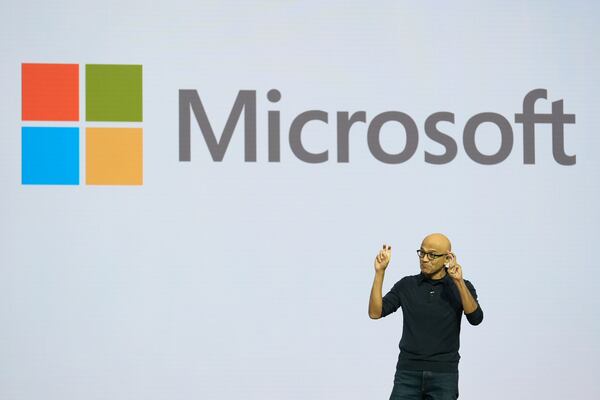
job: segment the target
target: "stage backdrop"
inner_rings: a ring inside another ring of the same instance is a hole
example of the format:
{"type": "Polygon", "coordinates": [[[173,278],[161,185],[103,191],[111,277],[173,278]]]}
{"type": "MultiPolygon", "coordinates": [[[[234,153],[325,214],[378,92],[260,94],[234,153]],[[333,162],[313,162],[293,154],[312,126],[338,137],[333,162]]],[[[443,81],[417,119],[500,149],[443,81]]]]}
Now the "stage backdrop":
{"type": "Polygon", "coordinates": [[[482,325],[471,327],[463,316],[461,338],[460,397],[465,399],[598,398],[597,361],[600,357],[598,251],[599,145],[599,6],[594,2],[396,2],[184,2],[112,1],[4,1],[0,19],[0,187],[0,400],[158,399],[386,399],[391,391],[402,326],[401,311],[380,320],[370,320],[367,311],[376,254],[384,243],[392,245],[392,259],[385,276],[384,293],[400,278],[419,273],[416,251],[425,235],[441,231],[448,236],[466,278],[475,285],[485,315],[482,325]]]}

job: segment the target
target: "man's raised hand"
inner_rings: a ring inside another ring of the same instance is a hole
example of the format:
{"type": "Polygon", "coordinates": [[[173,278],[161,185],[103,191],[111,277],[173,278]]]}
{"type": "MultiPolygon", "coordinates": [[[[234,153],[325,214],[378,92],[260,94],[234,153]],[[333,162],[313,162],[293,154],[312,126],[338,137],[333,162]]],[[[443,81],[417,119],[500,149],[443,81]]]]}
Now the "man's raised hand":
{"type": "Polygon", "coordinates": [[[391,246],[384,244],[383,249],[379,251],[378,255],[376,257],[374,264],[376,272],[383,271],[386,269],[390,261],[391,257],[391,246]]]}

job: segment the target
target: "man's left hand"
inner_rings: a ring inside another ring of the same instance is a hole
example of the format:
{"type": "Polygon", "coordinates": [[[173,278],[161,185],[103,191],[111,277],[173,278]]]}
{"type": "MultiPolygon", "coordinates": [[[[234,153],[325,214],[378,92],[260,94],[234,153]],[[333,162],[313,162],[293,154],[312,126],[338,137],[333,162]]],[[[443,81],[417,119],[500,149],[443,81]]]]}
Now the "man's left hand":
{"type": "Polygon", "coordinates": [[[455,281],[461,281],[463,278],[462,270],[461,265],[457,263],[455,254],[451,252],[447,254],[451,257],[451,258],[449,262],[448,263],[448,267],[447,271],[451,278],[455,281]]]}

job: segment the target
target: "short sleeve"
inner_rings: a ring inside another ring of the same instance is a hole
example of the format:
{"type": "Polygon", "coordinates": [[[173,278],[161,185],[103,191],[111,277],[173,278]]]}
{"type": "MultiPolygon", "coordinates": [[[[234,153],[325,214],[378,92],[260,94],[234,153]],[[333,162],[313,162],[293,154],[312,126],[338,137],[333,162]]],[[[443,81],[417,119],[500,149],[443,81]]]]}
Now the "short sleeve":
{"type": "Polygon", "coordinates": [[[400,287],[401,281],[397,281],[391,289],[382,299],[382,313],[381,317],[384,317],[390,314],[395,312],[401,305],[401,299],[400,295],[401,291],[400,287]]]}
{"type": "Polygon", "coordinates": [[[479,303],[477,293],[473,285],[467,280],[465,280],[465,284],[469,290],[473,297],[477,302],[478,306],[475,311],[465,315],[468,321],[472,325],[478,325],[482,322],[483,318],[483,312],[479,303]]]}

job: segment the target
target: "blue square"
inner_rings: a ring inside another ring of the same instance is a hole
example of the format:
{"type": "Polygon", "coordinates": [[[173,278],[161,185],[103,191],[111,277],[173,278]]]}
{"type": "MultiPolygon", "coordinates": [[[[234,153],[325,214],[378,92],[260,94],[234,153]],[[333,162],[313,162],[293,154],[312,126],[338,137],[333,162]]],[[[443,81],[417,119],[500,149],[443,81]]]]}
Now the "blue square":
{"type": "Polygon", "coordinates": [[[75,127],[22,127],[22,184],[57,185],[79,185],[79,128],[75,127]]]}

